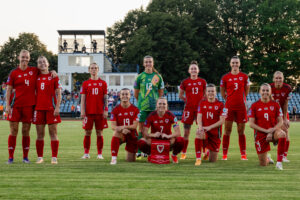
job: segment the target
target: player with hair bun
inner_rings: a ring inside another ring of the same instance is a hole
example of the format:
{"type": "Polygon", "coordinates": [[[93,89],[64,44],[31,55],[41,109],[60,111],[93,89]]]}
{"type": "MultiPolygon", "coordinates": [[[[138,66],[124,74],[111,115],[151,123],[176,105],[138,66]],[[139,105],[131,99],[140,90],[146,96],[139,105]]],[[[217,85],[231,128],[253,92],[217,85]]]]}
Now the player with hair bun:
{"type": "Polygon", "coordinates": [[[156,111],[153,111],[147,118],[145,122],[144,133],[145,138],[140,139],[138,142],[138,146],[142,152],[147,153],[149,156],[151,149],[151,140],[152,138],[169,140],[171,149],[169,150],[173,150],[172,155],[172,159],[173,163],[178,163],[177,154],[181,152],[184,144],[184,139],[181,137],[180,130],[176,116],[168,110],[168,103],[166,98],[160,97],[157,101],[156,111]],[[172,128],[173,126],[174,134],[172,134],[172,128]],[[148,133],[150,126],[151,128],[150,133],[148,133]]]}
{"type": "Polygon", "coordinates": [[[193,123],[197,118],[197,113],[198,105],[205,95],[206,85],[206,81],[198,76],[199,72],[200,71],[198,66],[197,61],[192,61],[189,67],[188,71],[190,75],[190,77],[186,79],[181,82],[180,87],[179,98],[183,100],[185,104],[184,110],[182,116],[182,120],[181,120],[184,125],[184,147],[182,151],[181,158],[179,159],[186,159],[186,153],[189,141],[189,138],[191,127],[193,123]]]}
{"type": "MultiPolygon", "coordinates": [[[[140,111],[139,122],[139,126],[138,131],[139,135],[138,137],[139,139],[143,137],[142,135],[143,131],[144,123],[146,119],[151,112],[155,110],[156,104],[156,102],[158,98],[163,96],[164,90],[164,83],[162,77],[154,67],[154,62],[153,57],[149,55],[144,57],[143,61],[143,65],[145,68],[144,72],[138,75],[138,76],[135,81],[134,86],[134,97],[137,99],[138,103],[138,107],[140,111]]],[[[138,151],[137,155],[138,159],[141,155],[141,153],[142,152],[138,151]]]]}
{"type": "Polygon", "coordinates": [[[49,72],[49,63],[46,57],[40,56],[37,61],[37,65],[40,72],[37,78],[36,87],[37,96],[36,97],[36,104],[34,113],[33,122],[36,126],[37,133],[36,148],[38,158],[36,163],[38,164],[43,163],[43,154],[44,144],[45,128],[46,124],[48,124],[50,139],[51,137],[51,145],[52,155],[51,164],[57,164],[57,158],[59,143],[57,136],[57,124],[61,122],[59,114],[60,110],[61,94],[61,86],[58,77],[53,78],[49,72]]]}
{"type": "Polygon", "coordinates": [[[224,104],[216,99],[216,88],[214,84],[208,84],[206,88],[206,95],[207,99],[200,102],[198,110],[197,122],[198,126],[195,142],[196,160],[195,165],[197,166],[201,165],[201,153],[203,145],[205,140],[206,147],[209,151],[209,162],[216,162],[219,149],[221,143],[222,131],[222,125],[225,121],[227,115],[228,109],[224,108],[224,104]]]}
{"type": "Polygon", "coordinates": [[[286,134],[286,141],[284,153],[283,162],[289,162],[288,158],[287,160],[287,155],[290,143],[290,139],[289,137],[288,130],[290,125],[289,121],[288,104],[289,99],[291,99],[292,93],[292,89],[290,85],[285,83],[284,82],[284,76],[282,72],[278,71],[276,71],[273,76],[273,80],[274,82],[270,84],[272,89],[272,96],[275,101],[279,104],[282,110],[283,114],[283,124],[282,129],[286,134]]]}
{"type": "Polygon", "coordinates": [[[223,136],[222,147],[223,145],[223,155],[222,159],[227,161],[227,156],[229,147],[230,137],[232,130],[233,121],[237,122],[237,129],[241,156],[241,160],[247,160],[246,147],[245,124],[247,121],[246,96],[248,95],[250,88],[250,82],[248,76],[240,71],[240,67],[241,63],[238,56],[233,56],[230,60],[231,71],[223,76],[221,80],[220,86],[221,96],[226,100],[225,106],[228,110],[228,114],[225,123],[225,132],[223,136]]]}
{"type": "Polygon", "coordinates": [[[112,154],[111,164],[113,165],[117,163],[117,159],[119,147],[122,143],[127,143],[125,148],[127,152],[126,159],[129,163],[135,161],[136,157],[136,153],[138,148],[137,145],[137,130],[139,109],[130,103],[130,90],[127,88],[123,88],[120,92],[120,97],[121,103],[114,108],[111,113],[111,126],[114,132],[111,142],[111,156],[112,154]]]}
{"type": "Polygon", "coordinates": [[[90,158],[89,152],[90,148],[91,140],[91,136],[94,123],[95,125],[96,132],[97,138],[97,150],[98,154],[97,159],[103,159],[102,153],[103,145],[103,139],[102,132],[103,134],[103,129],[108,128],[107,121],[108,112],[107,83],[103,80],[98,77],[99,67],[96,63],[92,63],[89,67],[89,70],[91,77],[89,80],[83,82],[80,94],[81,94],[81,116],[83,119],[83,128],[85,131],[85,135],[83,143],[84,149],[84,154],[81,159],[86,159],[90,158]]]}
{"type": "Polygon", "coordinates": [[[254,103],[253,103],[249,111],[249,121],[250,127],[254,129],[255,146],[258,156],[260,165],[265,166],[269,164],[273,164],[274,162],[268,154],[268,151],[270,151],[270,147],[269,142],[278,143],[277,154],[277,160],[276,169],[283,170],[282,163],[284,155],[284,151],[286,139],[286,133],[281,129],[283,122],[282,116],[283,116],[280,106],[277,102],[272,100],[271,95],[271,86],[266,83],[261,85],[260,90],[261,99],[254,103]]]}

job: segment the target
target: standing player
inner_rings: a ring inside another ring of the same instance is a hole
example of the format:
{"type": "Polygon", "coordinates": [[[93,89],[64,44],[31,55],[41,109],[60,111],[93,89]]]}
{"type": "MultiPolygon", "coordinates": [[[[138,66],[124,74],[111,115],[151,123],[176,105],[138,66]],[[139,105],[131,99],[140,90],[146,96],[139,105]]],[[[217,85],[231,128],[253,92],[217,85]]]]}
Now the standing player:
{"type": "MultiPolygon", "coordinates": [[[[145,69],[136,79],[134,85],[134,96],[138,101],[138,107],[140,111],[139,124],[139,134],[138,139],[142,138],[142,134],[145,120],[150,113],[155,110],[156,104],[156,102],[158,98],[163,96],[164,90],[164,83],[162,78],[158,72],[154,67],[154,62],[153,57],[149,56],[145,56],[143,62],[145,69]]],[[[141,156],[141,152],[137,152],[137,157],[141,156]]]]}
{"type": "Polygon", "coordinates": [[[249,111],[249,119],[250,127],[254,129],[255,145],[259,160],[260,166],[265,166],[273,163],[273,160],[269,157],[267,153],[270,149],[269,142],[278,142],[277,156],[277,160],[276,169],[283,170],[282,164],[282,160],[284,155],[284,149],[286,140],[286,136],[285,132],[281,129],[283,122],[282,117],[283,115],[279,104],[272,100],[271,99],[271,89],[270,85],[265,83],[266,84],[261,85],[260,90],[261,99],[254,103],[252,105],[249,111]]]}
{"type": "Polygon", "coordinates": [[[286,141],[284,153],[283,162],[289,162],[288,158],[287,160],[287,155],[289,147],[290,141],[288,131],[289,125],[290,127],[289,121],[288,106],[288,102],[292,95],[291,90],[292,92],[291,86],[283,82],[284,80],[284,76],[282,72],[278,71],[274,72],[273,81],[275,82],[270,84],[272,89],[272,96],[275,101],[279,104],[282,110],[283,114],[283,124],[282,129],[286,134],[286,141]]]}
{"type": "Polygon", "coordinates": [[[216,94],[216,88],[214,84],[208,84],[206,90],[206,94],[207,100],[203,100],[200,104],[198,110],[198,114],[197,118],[198,128],[195,140],[196,161],[195,164],[197,166],[201,165],[201,151],[205,140],[207,140],[206,145],[207,149],[209,149],[209,162],[216,162],[221,142],[222,132],[222,125],[225,121],[225,118],[227,114],[227,109],[225,108],[223,103],[219,101],[215,98],[216,94]]]}
{"type": "Polygon", "coordinates": [[[98,154],[97,159],[103,159],[102,153],[103,145],[103,138],[102,134],[104,128],[108,128],[107,123],[108,110],[107,93],[107,86],[106,82],[98,77],[99,67],[96,63],[92,63],[89,67],[89,71],[91,76],[91,78],[83,83],[81,90],[81,116],[83,119],[83,128],[85,131],[85,135],[83,143],[84,149],[84,154],[82,158],[86,159],[90,158],[89,151],[90,150],[91,136],[94,122],[95,126],[97,138],[97,146],[98,154]]]}
{"type": "Polygon", "coordinates": [[[51,164],[57,164],[57,158],[59,143],[57,136],[57,124],[61,122],[60,116],[59,116],[61,97],[61,86],[58,77],[54,78],[53,79],[48,69],[49,65],[47,58],[43,56],[40,56],[37,61],[38,67],[41,73],[37,78],[36,89],[37,93],[36,104],[34,113],[33,122],[36,126],[37,133],[36,148],[38,158],[36,163],[43,163],[43,154],[44,144],[45,128],[46,124],[48,124],[50,139],[51,137],[51,143],[52,157],[51,164]]]}
{"type": "Polygon", "coordinates": [[[237,130],[239,137],[239,143],[241,156],[241,160],[247,160],[246,149],[246,138],[244,133],[245,129],[245,124],[247,121],[246,98],[250,88],[248,76],[244,73],[240,72],[240,61],[239,57],[235,56],[230,59],[231,72],[227,73],[222,77],[220,85],[221,95],[226,100],[225,106],[228,110],[228,115],[225,121],[225,133],[223,137],[223,160],[227,160],[227,155],[229,146],[230,136],[232,130],[232,126],[234,120],[237,124],[237,130]]]}
{"type": "Polygon", "coordinates": [[[180,89],[179,98],[183,100],[185,103],[185,105],[182,117],[182,121],[184,125],[184,147],[182,151],[181,158],[182,159],[186,159],[186,153],[189,141],[189,138],[191,126],[196,119],[197,117],[197,112],[198,106],[201,100],[202,100],[205,93],[206,85],[206,81],[203,79],[198,77],[199,69],[199,68],[196,61],[192,61],[192,62],[189,67],[188,71],[190,75],[190,77],[186,79],[181,82],[180,89]]]}
{"type": "Polygon", "coordinates": [[[139,109],[130,103],[130,91],[127,87],[121,90],[120,95],[121,103],[112,110],[111,117],[111,125],[114,132],[111,143],[111,151],[112,157],[111,164],[117,164],[117,157],[120,144],[127,143],[125,148],[127,152],[126,159],[129,163],[135,161],[136,157],[136,153],[138,148],[137,145],[137,130],[139,109]]]}
{"type": "Polygon", "coordinates": [[[13,164],[14,153],[16,145],[16,140],[18,132],[19,126],[19,122],[22,122],[22,136],[23,158],[23,163],[29,163],[28,156],[29,149],[30,145],[30,138],[29,133],[33,115],[33,107],[36,102],[35,96],[36,80],[38,72],[38,68],[28,66],[30,59],[30,53],[26,50],[22,50],[19,55],[19,66],[10,73],[7,83],[6,100],[6,112],[8,115],[8,119],[10,126],[10,134],[8,138],[8,149],[9,155],[8,164],[13,164]]]}
{"type": "Polygon", "coordinates": [[[143,138],[138,141],[138,145],[141,150],[149,155],[151,150],[151,138],[156,138],[170,140],[170,146],[172,150],[173,148],[172,157],[173,163],[178,163],[177,154],[180,153],[184,145],[184,140],[180,133],[180,128],[177,122],[176,116],[168,110],[168,104],[166,98],[160,97],[157,101],[157,106],[156,111],[152,112],[147,118],[145,122],[144,133],[145,138],[143,138]],[[174,134],[172,134],[171,130],[172,126],[174,130],[174,134]],[[151,126],[151,132],[149,133],[147,132],[151,126]]]}

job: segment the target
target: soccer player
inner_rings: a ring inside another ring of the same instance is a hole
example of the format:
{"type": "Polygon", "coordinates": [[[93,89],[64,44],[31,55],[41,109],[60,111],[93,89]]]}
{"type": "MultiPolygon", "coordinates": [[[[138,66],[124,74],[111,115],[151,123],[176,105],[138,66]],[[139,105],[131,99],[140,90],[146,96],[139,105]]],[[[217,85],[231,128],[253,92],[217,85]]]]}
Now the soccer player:
{"type": "Polygon", "coordinates": [[[283,122],[282,116],[283,116],[281,109],[279,104],[271,99],[271,86],[265,83],[261,85],[260,90],[261,99],[254,103],[253,103],[249,111],[249,119],[250,127],[254,129],[255,145],[256,150],[258,155],[260,165],[265,166],[274,162],[267,153],[270,149],[269,141],[270,142],[278,143],[277,154],[277,161],[276,168],[279,170],[283,170],[282,164],[282,160],[284,155],[284,151],[286,139],[286,133],[281,129],[283,122]]]}
{"type": "Polygon", "coordinates": [[[90,158],[89,151],[90,150],[91,136],[94,122],[95,126],[97,138],[97,148],[98,154],[97,159],[103,159],[102,153],[103,145],[103,139],[102,132],[103,134],[103,129],[108,128],[107,122],[108,110],[108,106],[107,97],[108,99],[107,90],[107,83],[103,80],[98,77],[99,67],[96,63],[92,63],[89,67],[89,71],[91,78],[83,83],[81,90],[81,116],[83,119],[83,128],[85,131],[85,135],[83,143],[84,149],[84,154],[82,159],[86,159],[90,158]]]}
{"type": "Polygon", "coordinates": [[[173,149],[172,155],[172,159],[173,163],[178,163],[177,154],[180,153],[184,145],[184,140],[180,133],[180,128],[178,124],[176,116],[168,110],[168,104],[166,98],[160,97],[157,101],[157,106],[156,111],[153,111],[147,118],[145,122],[144,133],[145,138],[143,138],[138,141],[138,145],[141,151],[149,155],[151,150],[151,138],[164,139],[169,140],[171,149],[173,149]],[[151,126],[150,134],[147,132],[151,126]],[[173,127],[174,133],[173,135],[171,129],[173,127]]]}
{"type": "MultiPolygon", "coordinates": [[[[6,112],[8,116],[7,119],[10,125],[10,133],[8,139],[8,146],[9,158],[7,164],[12,164],[14,160],[14,153],[16,145],[16,140],[19,128],[19,122],[22,122],[22,136],[23,158],[23,163],[30,163],[28,159],[28,154],[30,146],[30,138],[29,134],[33,115],[34,106],[36,102],[35,92],[36,86],[36,81],[39,70],[35,67],[28,66],[30,59],[30,53],[26,50],[22,50],[18,57],[19,62],[19,66],[10,72],[7,83],[6,98],[6,112]]],[[[52,71],[51,72],[53,78],[57,76],[56,72],[52,71]]]]}
{"type": "Polygon", "coordinates": [[[130,103],[130,90],[127,88],[123,88],[120,93],[120,97],[121,103],[115,107],[112,111],[111,116],[111,126],[114,132],[111,142],[111,156],[112,154],[111,164],[113,165],[117,163],[117,157],[119,149],[120,144],[127,143],[125,148],[127,152],[126,159],[129,163],[135,161],[136,157],[136,153],[138,148],[137,145],[137,130],[139,109],[135,106],[130,103]]]}
{"type": "Polygon", "coordinates": [[[209,162],[216,162],[221,142],[222,132],[222,125],[225,121],[228,109],[224,108],[224,104],[216,99],[216,88],[214,84],[208,84],[206,90],[206,94],[207,100],[201,101],[198,110],[198,114],[197,119],[198,129],[196,135],[195,142],[196,160],[195,165],[197,166],[201,165],[201,151],[204,144],[204,140],[207,140],[206,144],[206,148],[209,149],[209,162]]]}
{"type": "Polygon", "coordinates": [[[186,159],[186,153],[189,141],[189,138],[191,127],[193,123],[197,118],[197,112],[198,106],[200,102],[205,94],[206,85],[206,81],[203,79],[198,77],[199,69],[198,65],[196,61],[192,61],[189,67],[188,71],[190,75],[190,77],[186,79],[181,82],[180,87],[179,98],[183,100],[185,103],[185,105],[182,117],[182,122],[184,125],[184,147],[182,151],[181,158],[179,159],[186,159]]]}
{"type": "Polygon", "coordinates": [[[245,124],[247,121],[246,98],[250,88],[248,76],[244,73],[240,72],[240,60],[238,56],[233,56],[230,61],[231,71],[223,76],[221,80],[220,86],[221,94],[226,101],[225,106],[228,110],[228,114],[225,123],[225,133],[223,137],[223,143],[222,141],[223,151],[223,155],[222,159],[227,161],[227,155],[229,146],[230,136],[232,130],[232,125],[234,120],[237,124],[237,130],[239,137],[239,143],[241,156],[241,160],[247,160],[246,149],[246,138],[244,133],[245,129],[245,124]]]}
{"type": "Polygon", "coordinates": [[[282,110],[283,114],[283,124],[282,129],[286,134],[286,141],[284,153],[283,162],[290,162],[287,158],[288,149],[289,149],[290,140],[288,132],[288,129],[290,125],[289,121],[288,106],[288,102],[292,95],[292,91],[291,86],[283,82],[284,80],[284,76],[282,72],[278,71],[276,71],[273,76],[273,80],[274,82],[270,84],[272,89],[272,96],[275,101],[279,104],[282,110]]]}
{"type": "MultiPolygon", "coordinates": [[[[145,69],[136,79],[134,85],[134,97],[137,99],[138,103],[138,107],[140,111],[139,124],[139,129],[138,127],[139,134],[138,139],[142,138],[144,123],[147,117],[151,112],[155,110],[156,104],[156,102],[158,98],[163,96],[164,90],[164,83],[162,78],[158,72],[154,67],[154,62],[153,57],[149,56],[145,56],[143,62],[145,69]]],[[[141,152],[137,152],[137,157],[141,156],[141,152]]]]}
{"type": "Polygon", "coordinates": [[[54,78],[53,79],[48,69],[49,65],[47,58],[43,56],[40,56],[37,61],[37,65],[40,72],[37,78],[36,89],[37,94],[36,99],[36,104],[33,119],[33,123],[36,124],[37,136],[36,145],[37,157],[37,164],[43,163],[43,153],[44,145],[45,127],[47,123],[48,125],[49,133],[51,140],[52,159],[51,162],[53,164],[57,164],[57,156],[58,152],[59,142],[57,135],[57,124],[61,122],[59,114],[60,110],[61,94],[61,86],[58,77],[54,78]]]}

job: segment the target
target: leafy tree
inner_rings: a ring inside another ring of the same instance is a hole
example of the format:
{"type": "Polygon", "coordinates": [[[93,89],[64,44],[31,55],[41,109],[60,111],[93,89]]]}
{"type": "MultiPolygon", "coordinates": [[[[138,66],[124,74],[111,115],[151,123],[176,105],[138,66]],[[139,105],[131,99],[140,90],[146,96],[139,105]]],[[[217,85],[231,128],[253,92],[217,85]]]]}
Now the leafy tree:
{"type": "Polygon", "coordinates": [[[52,53],[53,52],[47,51],[46,46],[42,43],[40,42],[39,37],[32,33],[20,33],[18,37],[19,38],[14,38],[10,37],[8,41],[3,45],[0,51],[0,81],[6,81],[10,71],[16,67],[17,67],[19,63],[18,58],[19,54],[22,49],[25,49],[29,51],[31,55],[31,60],[30,58],[29,66],[36,66],[36,63],[38,56],[42,55],[46,57],[49,60],[50,68],[56,70],[57,72],[57,56],[52,53]]]}

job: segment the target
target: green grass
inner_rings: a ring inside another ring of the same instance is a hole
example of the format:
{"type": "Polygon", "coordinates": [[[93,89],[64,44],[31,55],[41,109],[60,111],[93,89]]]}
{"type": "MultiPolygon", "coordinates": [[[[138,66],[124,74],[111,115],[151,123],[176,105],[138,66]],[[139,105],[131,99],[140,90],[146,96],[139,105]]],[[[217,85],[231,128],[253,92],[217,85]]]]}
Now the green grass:
{"type": "MultiPolygon", "coordinates": [[[[82,142],[83,138],[83,132],[80,121],[63,121],[58,128],[60,143],[58,165],[54,166],[50,164],[51,155],[49,135],[45,140],[44,163],[40,165],[34,163],[36,159],[35,144],[36,133],[33,125],[31,131],[31,145],[30,156],[31,164],[22,164],[21,137],[18,137],[14,165],[5,164],[8,156],[7,149],[7,138],[9,130],[7,121],[0,121],[0,199],[132,199],[238,199],[300,199],[300,137],[299,133],[300,123],[291,123],[290,133],[291,137],[291,142],[289,155],[290,163],[284,163],[284,171],[277,171],[274,166],[262,167],[258,166],[258,161],[253,142],[253,131],[246,127],[248,161],[241,161],[239,151],[237,135],[235,130],[232,135],[229,152],[228,161],[219,160],[216,164],[204,161],[200,167],[194,167],[195,156],[194,149],[194,138],[195,126],[193,127],[188,150],[188,159],[177,164],[163,165],[156,165],[148,163],[144,159],[135,163],[128,163],[124,161],[125,153],[124,144],[120,148],[117,166],[110,166],[110,144],[112,133],[111,129],[105,129],[104,134],[104,154],[105,160],[96,160],[96,138],[94,133],[92,138],[91,159],[85,160],[80,159],[83,154],[82,142]]],[[[276,149],[272,146],[271,154],[276,161],[276,149]]]]}

